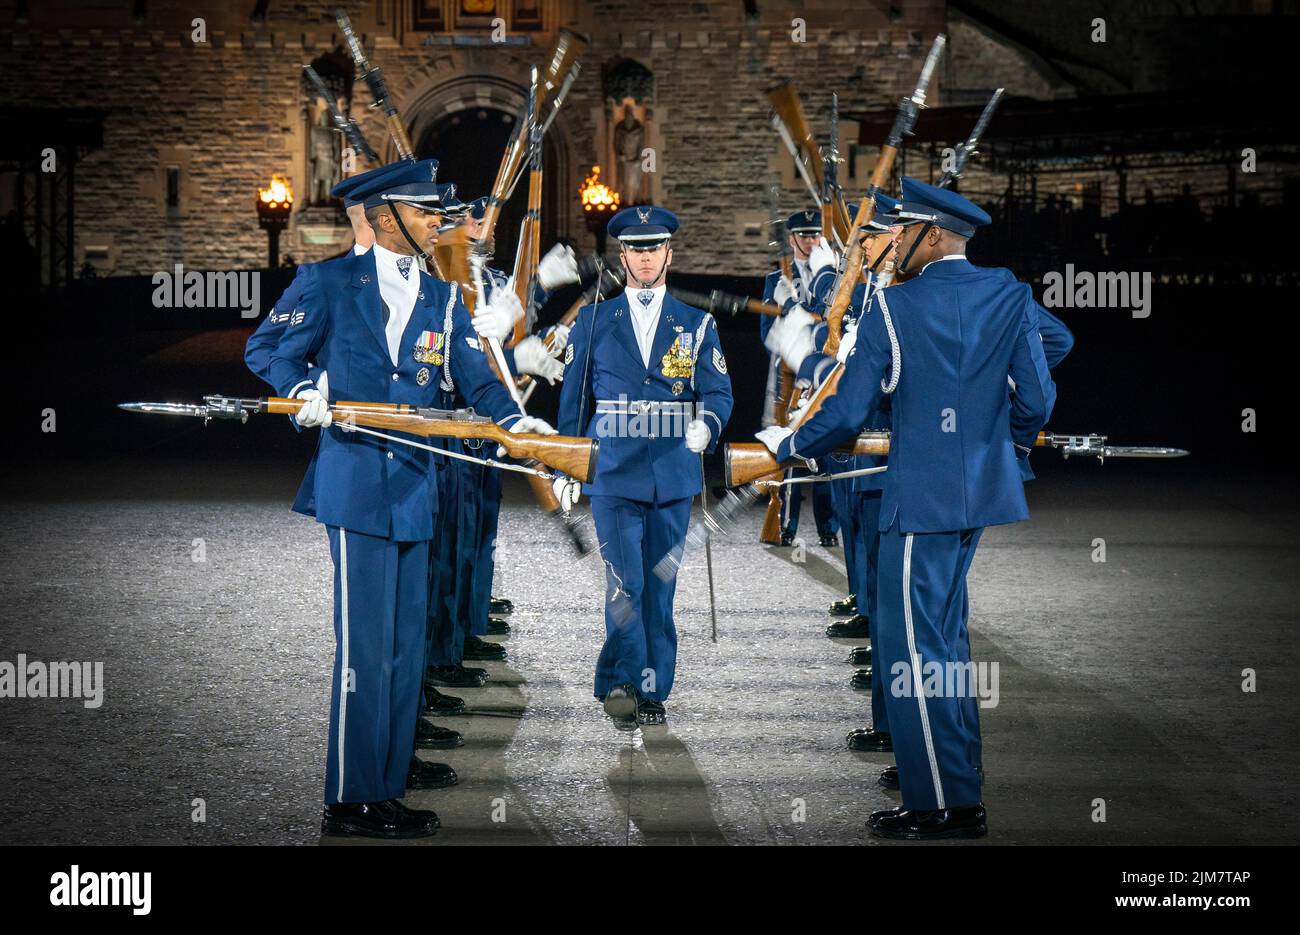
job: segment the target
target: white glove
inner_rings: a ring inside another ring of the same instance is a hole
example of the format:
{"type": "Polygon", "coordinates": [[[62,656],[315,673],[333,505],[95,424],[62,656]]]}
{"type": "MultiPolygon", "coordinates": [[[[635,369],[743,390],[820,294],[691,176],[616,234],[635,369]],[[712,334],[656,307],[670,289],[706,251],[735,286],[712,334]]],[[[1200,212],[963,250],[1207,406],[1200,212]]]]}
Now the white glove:
{"type": "MultiPolygon", "coordinates": [[[[525,415],[517,420],[510,427],[508,431],[515,434],[520,433],[529,433],[547,435],[555,435],[559,433],[543,419],[525,415]]],[[[498,446],[497,457],[502,458],[506,457],[508,453],[503,446],[498,446]]]]}
{"type": "Polygon", "coordinates": [[[546,379],[551,386],[557,381],[563,379],[564,366],[549,353],[543,341],[535,335],[530,335],[518,343],[514,349],[516,369],[521,373],[532,374],[546,379]]]}
{"type": "Polygon", "coordinates": [[[550,333],[552,341],[551,351],[551,355],[557,359],[561,358],[566,347],[569,341],[570,327],[562,324],[557,324],[550,329],[550,333]]]}
{"type": "Polygon", "coordinates": [[[510,334],[516,321],[525,313],[514,291],[505,287],[494,291],[490,300],[483,306],[477,309],[472,318],[472,323],[475,330],[481,337],[500,341],[510,334]]]}
{"type": "Polygon", "coordinates": [[[324,398],[329,399],[329,392],[328,375],[327,371],[322,370],[317,380],[315,381],[316,387],[324,398]]]}
{"type": "Polygon", "coordinates": [[[806,357],[815,351],[811,324],[813,317],[797,305],[790,313],[777,319],[769,330],[764,342],[769,351],[780,356],[791,369],[797,372],[806,357]]]}
{"type": "Polygon", "coordinates": [[[773,293],[773,303],[784,310],[787,302],[796,298],[796,291],[794,285],[788,277],[783,275],[779,277],[773,293]]]}
{"type": "Polygon", "coordinates": [[[312,388],[301,391],[295,398],[305,402],[297,414],[296,418],[300,426],[304,428],[319,427],[324,428],[329,426],[332,422],[332,415],[330,411],[328,402],[319,390],[312,388]]]}
{"type": "Polygon", "coordinates": [[[836,356],[837,361],[843,362],[847,360],[848,356],[855,346],[858,330],[856,324],[844,331],[836,356]]]}
{"type": "Polygon", "coordinates": [[[581,494],[581,484],[577,481],[560,474],[553,483],[553,490],[556,497],[560,502],[562,509],[567,513],[577,504],[581,494]]]}
{"type": "Polygon", "coordinates": [[[755,437],[765,445],[774,456],[778,455],[778,450],[782,442],[793,434],[791,430],[783,426],[772,425],[757,433],[755,437]]]}
{"type": "Polygon", "coordinates": [[[686,447],[691,451],[695,453],[703,452],[708,446],[711,436],[710,428],[703,420],[694,419],[687,425],[684,438],[686,447]]]}
{"type": "Polygon", "coordinates": [[[837,256],[824,237],[820,237],[816,246],[809,252],[808,263],[810,274],[814,276],[828,266],[833,267],[837,261],[837,256]]]}
{"type": "Polygon", "coordinates": [[[576,258],[571,247],[557,243],[540,261],[537,270],[537,280],[542,289],[548,292],[567,284],[579,282],[580,278],[576,258]]]}

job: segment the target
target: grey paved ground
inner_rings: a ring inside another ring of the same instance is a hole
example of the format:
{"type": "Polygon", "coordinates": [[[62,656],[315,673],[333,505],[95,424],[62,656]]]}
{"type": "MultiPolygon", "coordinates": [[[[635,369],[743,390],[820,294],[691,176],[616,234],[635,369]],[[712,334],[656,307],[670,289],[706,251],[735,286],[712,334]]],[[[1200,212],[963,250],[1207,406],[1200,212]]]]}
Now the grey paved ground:
{"type": "MultiPolygon", "coordinates": [[[[120,461],[84,471],[52,466],[39,483],[5,484],[0,552],[0,658],[103,660],[107,685],[103,707],[86,711],[77,700],[0,699],[0,798],[7,816],[0,842],[316,843],[331,657],[328,553],[321,528],[286,511],[297,469],[281,462],[230,465],[120,461]],[[190,818],[196,797],[206,801],[206,823],[190,818]],[[206,563],[191,561],[194,539],[205,541],[206,563]]],[[[1300,654],[1294,636],[1300,564],[1300,514],[1292,488],[1193,473],[1175,466],[1073,463],[1049,471],[1032,489],[1033,521],[986,534],[972,571],[975,658],[1000,663],[1000,705],[984,712],[990,843],[1296,842],[1300,654]],[[1258,672],[1258,692],[1242,693],[1242,669],[1258,672]],[[1107,563],[1090,560],[1098,537],[1106,539],[1107,563]],[[1090,820],[1097,798],[1106,800],[1106,823],[1090,820]]],[[[508,664],[491,664],[492,685],[466,694],[473,713],[444,722],[466,733],[467,746],[441,755],[463,778],[455,789],[415,794],[414,804],[438,809],[445,829],[432,843],[872,843],[861,828],[868,811],[897,802],[873,783],[886,757],[850,754],[842,735],[867,721],[866,698],[848,689],[847,647],[823,636],[826,603],[844,593],[841,552],[811,548],[804,563],[755,544],[760,512],[715,548],[720,633],[711,643],[703,556],[689,556],[676,603],[682,653],[669,729],[629,737],[614,732],[591,697],[591,670],[600,641],[602,577],[596,562],[571,560],[559,536],[514,495],[503,516],[498,588],[516,601],[508,664]]]]}

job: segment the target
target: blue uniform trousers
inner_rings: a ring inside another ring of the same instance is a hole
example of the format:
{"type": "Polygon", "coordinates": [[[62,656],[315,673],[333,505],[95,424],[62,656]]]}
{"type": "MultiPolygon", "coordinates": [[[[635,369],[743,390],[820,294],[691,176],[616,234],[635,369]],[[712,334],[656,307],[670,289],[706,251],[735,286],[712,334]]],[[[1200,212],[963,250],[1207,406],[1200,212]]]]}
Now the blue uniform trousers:
{"type": "MultiPolygon", "coordinates": [[[[849,493],[852,503],[851,516],[854,545],[855,564],[850,570],[850,586],[854,594],[858,596],[858,610],[868,617],[871,640],[873,647],[877,644],[878,614],[877,584],[880,535],[878,527],[882,495],[879,490],[849,493]],[[856,581],[853,572],[856,567],[856,581]]],[[[885,698],[885,671],[873,654],[871,701],[872,717],[872,730],[889,733],[887,709],[885,698]]],[[[846,556],[848,552],[849,529],[843,529],[842,534],[846,543],[846,556]]]]}
{"type": "Polygon", "coordinates": [[[325,790],[325,802],[366,802],[403,797],[413,744],[423,666],[429,571],[427,541],[401,542],[329,526],[327,530],[334,566],[334,627],[337,646],[333,674],[325,790]]]}
{"type": "Polygon", "coordinates": [[[481,468],[479,520],[477,532],[477,558],[474,570],[473,589],[470,613],[470,632],[479,636],[486,635],[490,609],[490,604],[495,566],[494,557],[502,496],[502,471],[487,468],[481,468]]]}
{"type": "MultiPolygon", "coordinates": [[[[435,519],[435,538],[431,544],[431,563],[427,666],[459,665],[463,660],[463,647],[470,617],[474,566],[478,554],[476,537],[479,519],[478,466],[454,459],[443,459],[437,466],[440,508],[435,519]]],[[[456,451],[464,451],[459,441],[447,439],[446,444],[456,451]]]]}
{"type": "Polygon", "coordinates": [[[592,495],[591,508],[607,576],[605,612],[606,638],[597,663],[594,692],[600,700],[616,685],[630,682],[644,698],[665,701],[672,689],[678,641],[672,615],[676,583],[675,565],[665,578],[654,570],[664,557],[673,553],[679,560],[687,531],[693,497],[658,504],[612,496],[592,495]]]}
{"type": "MultiPolygon", "coordinates": [[[[856,537],[849,535],[846,529],[853,526],[852,512],[854,496],[852,478],[833,480],[815,485],[819,487],[829,487],[833,513],[835,522],[842,534],[841,543],[843,548],[851,593],[860,594],[856,589],[859,584],[855,579],[854,568],[860,568],[860,558],[857,553],[858,542],[856,537]]],[[[837,463],[832,459],[827,459],[826,466],[830,471],[850,470],[852,463],[837,463]]]]}
{"type": "MultiPolygon", "coordinates": [[[[789,484],[780,488],[782,501],[781,522],[781,532],[792,535],[797,532],[805,487],[811,486],[814,515],[818,536],[833,536],[837,530],[837,521],[832,494],[825,483],[808,484],[789,484]]],[[[787,477],[795,474],[806,475],[807,471],[797,468],[791,468],[787,470],[787,477]]]]}
{"type": "Polygon", "coordinates": [[[982,761],[977,698],[964,677],[951,678],[954,665],[970,664],[966,576],[983,529],[933,533],[902,533],[897,522],[880,536],[878,586],[874,660],[886,681],[889,724],[905,808],[927,810],[973,805],[981,801],[982,761]]]}

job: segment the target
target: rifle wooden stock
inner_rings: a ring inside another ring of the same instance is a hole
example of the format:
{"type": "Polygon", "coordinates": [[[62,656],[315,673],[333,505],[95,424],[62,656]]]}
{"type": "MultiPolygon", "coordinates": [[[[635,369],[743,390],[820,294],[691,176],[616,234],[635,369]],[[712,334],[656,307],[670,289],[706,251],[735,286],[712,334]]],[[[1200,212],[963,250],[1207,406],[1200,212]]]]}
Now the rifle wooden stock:
{"type": "MultiPolygon", "coordinates": [[[[514,270],[514,282],[516,294],[522,307],[527,311],[532,301],[532,289],[540,259],[540,212],[542,193],[542,169],[538,167],[530,171],[527,212],[521,230],[514,270]]],[[[528,317],[526,313],[516,321],[513,332],[506,341],[506,347],[514,347],[528,334],[528,317]]]]}
{"type": "MultiPolygon", "coordinates": [[[[514,434],[496,423],[423,417],[414,407],[404,404],[341,401],[330,406],[336,422],[394,430],[417,436],[489,440],[501,445],[512,458],[537,461],[582,482],[589,482],[595,474],[599,443],[590,438],[526,433],[514,434]]],[[[301,400],[274,397],[267,400],[266,412],[296,415],[304,404],[301,400]]]]}
{"type": "MultiPolygon", "coordinates": [[[[480,248],[493,236],[502,205],[521,166],[526,147],[528,127],[523,125],[525,121],[518,121],[504,154],[485,209],[483,226],[478,241],[480,248]]],[[[584,52],[590,41],[586,37],[566,28],[561,28],[540,78],[537,90],[535,119],[540,119],[542,105],[563,84],[564,78],[584,52]]]]}
{"type": "MultiPolygon", "coordinates": [[[[728,487],[739,486],[761,480],[779,479],[783,468],[764,444],[755,443],[729,443],[724,448],[724,482],[728,487]]],[[[854,440],[836,448],[836,452],[846,455],[865,455],[882,456],[890,454],[890,433],[886,431],[863,432],[854,440]]],[[[1047,447],[1049,439],[1049,433],[1040,432],[1033,447],[1047,447]]]]}
{"type": "Polygon", "coordinates": [[[396,110],[394,106],[390,104],[391,109],[386,118],[386,125],[397,150],[399,159],[411,160],[415,159],[413,146],[406,128],[400,115],[396,110]]]}
{"type": "Polygon", "coordinates": [[[444,234],[440,234],[437,245],[433,248],[433,255],[442,278],[449,282],[454,282],[460,286],[461,298],[472,315],[476,306],[477,292],[473,279],[470,263],[470,251],[471,245],[467,225],[461,224],[444,234]]]}
{"type": "Polygon", "coordinates": [[[904,137],[910,135],[919,109],[924,106],[927,91],[946,41],[944,33],[935,37],[913,94],[901,102],[893,125],[882,147],[874,167],[867,193],[860,204],[854,220],[854,226],[846,245],[848,252],[844,273],[837,287],[832,304],[827,313],[828,335],[823,352],[829,355],[836,354],[840,344],[843,314],[849,303],[853,290],[861,276],[863,249],[860,233],[875,215],[875,193],[883,190],[890,175],[904,137]]]}
{"type": "MultiPolygon", "coordinates": [[[[805,162],[819,191],[825,190],[824,159],[821,148],[813,134],[803,109],[799,95],[793,84],[787,81],[767,91],[768,100],[774,111],[784,124],[798,147],[804,155],[805,162]]],[[[847,211],[841,199],[837,197],[828,204],[823,205],[823,233],[832,230],[843,243],[850,229],[847,211]]]]}
{"type": "Polygon", "coordinates": [[[851,300],[853,291],[861,280],[864,251],[861,232],[874,216],[876,208],[874,193],[878,189],[877,176],[883,182],[887,177],[897,150],[885,145],[877,162],[868,194],[859,205],[848,239],[844,270],[837,284],[831,304],[826,313],[828,332],[822,353],[833,357],[838,351],[841,338],[843,317],[851,300]]]}

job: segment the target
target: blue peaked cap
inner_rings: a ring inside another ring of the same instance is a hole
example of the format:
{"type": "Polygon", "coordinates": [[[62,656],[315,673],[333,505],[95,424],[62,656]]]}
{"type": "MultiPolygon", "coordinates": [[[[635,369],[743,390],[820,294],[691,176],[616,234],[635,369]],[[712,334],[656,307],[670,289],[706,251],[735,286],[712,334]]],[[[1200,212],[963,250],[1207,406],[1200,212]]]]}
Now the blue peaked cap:
{"type": "Polygon", "coordinates": [[[666,242],[679,227],[679,221],[675,214],[663,208],[649,205],[641,205],[622,209],[611,218],[607,227],[608,234],[629,247],[651,248],[666,242]]]}
{"type": "Polygon", "coordinates": [[[977,228],[991,223],[991,217],[977,205],[955,192],[937,187],[910,177],[904,177],[902,184],[902,200],[891,215],[900,224],[930,223],[964,237],[971,237],[977,228]]]}

